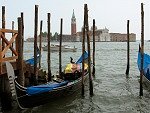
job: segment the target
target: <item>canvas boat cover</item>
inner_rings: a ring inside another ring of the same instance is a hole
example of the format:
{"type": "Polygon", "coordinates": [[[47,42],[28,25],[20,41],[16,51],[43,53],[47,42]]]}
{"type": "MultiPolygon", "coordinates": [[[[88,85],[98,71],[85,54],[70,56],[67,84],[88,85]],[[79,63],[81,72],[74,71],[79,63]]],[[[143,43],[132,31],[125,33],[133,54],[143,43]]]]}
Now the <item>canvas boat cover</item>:
{"type": "Polygon", "coordinates": [[[62,86],[67,85],[68,81],[64,81],[60,83],[54,82],[56,83],[49,83],[41,85],[34,86],[28,87],[27,86],[27,91],[26,91],[28,95],[34,95],[42,93],[51,91],[55,88],[61,87],[62,86]]]}
{"type": "MultiPolygon", "coordinates": [[[[143,64],[144,76],[148,79],[150,80],[150,56],[149,55],[144,53],[144,60],[143,64]]],[[[142,53],[138,52],[138,58],[137,62],[139,70],[141,70],[141,54],[142,53]]]]}
{"type": "Polygon", "coordinates": [[[84,57],[84,60],[88,58],[88,53],[85,51],[83,55],[80,57],[76,63],[76,64],[81,63],[82,63],[84,57]]]}

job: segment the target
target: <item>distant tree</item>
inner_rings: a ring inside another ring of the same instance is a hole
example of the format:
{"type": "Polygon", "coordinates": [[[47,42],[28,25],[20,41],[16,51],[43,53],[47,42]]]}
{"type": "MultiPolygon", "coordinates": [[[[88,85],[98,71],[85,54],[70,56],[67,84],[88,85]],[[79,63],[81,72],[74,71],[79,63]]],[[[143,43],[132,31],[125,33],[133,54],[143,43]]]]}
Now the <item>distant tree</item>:
{"type": "Polygon", "coordinates": [[[58,37],[58,33],[56,31],[55,34],[54,34],[52,39],[56,41],[57,41],[58,37]]]}
{"type": "MultiPolygon", "coordinates": [[[[42,37],[47,37],[48,33],[46,31],[41,33],[42,37]]],[[[52,33],[49,34],[52,36],[52,33]]]]}
{"type": "Polygon", "coordinates": [[[42,37],[47,37],[48,32],[47,34],[47,32],[43,32],[41,33],[42,37]]]}

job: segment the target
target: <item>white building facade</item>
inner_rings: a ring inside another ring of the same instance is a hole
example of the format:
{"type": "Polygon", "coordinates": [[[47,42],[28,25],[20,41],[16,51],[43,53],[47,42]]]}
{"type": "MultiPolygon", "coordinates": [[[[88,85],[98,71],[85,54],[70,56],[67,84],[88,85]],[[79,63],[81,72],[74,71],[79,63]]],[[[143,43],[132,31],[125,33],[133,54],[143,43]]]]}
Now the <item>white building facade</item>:
{"type": "MultiPolygon", "coordinates": [[[[97,42],[106,41],[110,41],[110,36],[109,31],[106,27],[103,29],[97,29],[97,27],[95,27],[95,41],[97,42]]],[[[76,39],[76,41],[82,41],[83,32],[77,32],[76,39]]],[[[93,32],[92,28],[93,30],[92,26],[91,29],[89,32],[90,41],[93,41],[93,32]]],[[[86,39],[85,40],[86,42],[86,39]]]]}

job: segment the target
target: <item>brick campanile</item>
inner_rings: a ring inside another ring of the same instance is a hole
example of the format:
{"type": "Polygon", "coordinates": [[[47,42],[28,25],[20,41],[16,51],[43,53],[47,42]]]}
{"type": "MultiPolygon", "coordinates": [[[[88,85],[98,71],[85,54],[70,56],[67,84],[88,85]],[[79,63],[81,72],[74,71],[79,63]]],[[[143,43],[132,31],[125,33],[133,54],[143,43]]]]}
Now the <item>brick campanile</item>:
{"type": "Polygon", "coordinates": [[[76,33],[76,20],[74,12],[74,9],[73,12],[71,20],[71,35],[75,35],[76,33]]]}

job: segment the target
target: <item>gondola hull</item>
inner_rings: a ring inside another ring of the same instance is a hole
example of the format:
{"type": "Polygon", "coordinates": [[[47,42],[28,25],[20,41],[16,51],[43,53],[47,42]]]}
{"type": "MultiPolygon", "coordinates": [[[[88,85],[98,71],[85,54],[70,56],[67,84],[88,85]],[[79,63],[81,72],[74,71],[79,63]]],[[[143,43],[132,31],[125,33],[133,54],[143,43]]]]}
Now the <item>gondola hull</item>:
{"type": "Polygon", "coordinates": [[[146,89],[150,89],[150,80],[145,77],[145,74],[143,77],[143,82],[144,86],[146,89]]]}
{"type": "MultiPolygon", "coordinates": [[[[79,92],[81,92],[82,82],[82,77],[81,64],[82,60],[87,58],[87,53],[85,52],[79,59],[76,63],[72,63],[66,66],[65,70],[64,71],[61,76],[60,76],[56,78],[60,78],[57,81],[57,79],[47,83],[41,84],[34,86],[26,87],[22,86],[17,82],[12,65],[8,62],[6,62],[7,72],[8,77],[10,85],[12,96],[15,96],[18,104],[21,109],[28,108],[30,108],[45,104],[46,103],[53,102],[56,100],[61,98],[62,97],[66,97],[66,96],[75,94],[79,92]]],[[[88,77],[88,73],[87,68],[88,70],[88,66],[85,62],[84,65],[84,72],[83,79],[84,83],[86,82],[88,77]]]]}
{"type": "MultiPolygon", "coordinates": [[[[150,88],[150,55],[149,55],[145,53],[143,53],[143,59],[144,57],[143,62],[143,81],[145,88],[150,88]]],[[[139,46],[138,58],[137,61],[139,71],[141,71],[141,51],[140,53],[141,49],[139,46]]]]}
{"type": "MultiPolygon", "coordinates": [[[[82,81],[81,76],[80,78],[72,82],[70,82],[66,85],[52,90],[52,91],[42,93],[33,95],[29,95],[24,92],[20,90],[16,87],[17,93],[18,94],[20,94],[16,97],[18,97],[18,101],[21,107],[24,108],[29,108],[45,104],[45,103],[54,102],[56,100],[64,97],[64,98],[75,93],[76,93],[80,92],[82,85],[82,81]]],[[[84,82],[86,82],[88,77],[88,76],[87,72],[84,77],[84,82]]]]}

